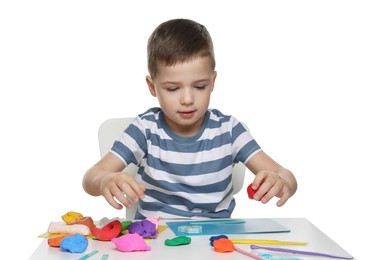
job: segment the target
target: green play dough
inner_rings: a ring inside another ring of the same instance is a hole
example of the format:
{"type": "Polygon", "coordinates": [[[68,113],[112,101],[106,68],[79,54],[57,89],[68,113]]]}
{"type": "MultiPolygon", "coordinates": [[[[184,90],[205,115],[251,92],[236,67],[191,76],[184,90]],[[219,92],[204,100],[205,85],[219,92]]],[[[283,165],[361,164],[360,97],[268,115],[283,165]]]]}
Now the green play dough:
{"type": "Polygon", "coordinates": [[[132,222],[133,221],[123,221],[121,222],[122,226],[122,231],[125,231],[132,222]]]}
{"type": "Polygon", "coordinates": [[[185,245],[190,244],[191,240],[191,238],[186,236],[179,236],[172,239],[166,239],[165,241],[165,245],[170,246],[174,246],[185,245]]]}

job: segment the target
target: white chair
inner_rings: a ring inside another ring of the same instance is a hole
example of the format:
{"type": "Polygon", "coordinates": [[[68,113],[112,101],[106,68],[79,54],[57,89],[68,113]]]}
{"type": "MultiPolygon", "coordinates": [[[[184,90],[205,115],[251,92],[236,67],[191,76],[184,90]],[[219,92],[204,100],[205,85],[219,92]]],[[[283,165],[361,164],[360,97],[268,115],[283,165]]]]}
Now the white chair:
{"type": "MultiPolygon", "coordinates": [[[[116,140],[120,137],[122,133],[127,127],[135,118],[113,118],[105,121],[101,124],[98,131],[100,151],[101,157],[105,156],[110,150],[115,140],[116,140]]],[[[242,189],[244,181],[246,168],[244,164],[240,163],[234,165],[232,172],[232,179],[234,195],[242,189]]],[[[126,209],[126,219],[134,219],[137,207],[137,203],[134,203],[130,209],[126,209]]],[[[135,164],[130,164],[123,170],[132,176],[135,176],[137,172],[138,168],[135,164]]],[[[246,129],[248,130],[247,125],[243,124],[246,129]]]]}

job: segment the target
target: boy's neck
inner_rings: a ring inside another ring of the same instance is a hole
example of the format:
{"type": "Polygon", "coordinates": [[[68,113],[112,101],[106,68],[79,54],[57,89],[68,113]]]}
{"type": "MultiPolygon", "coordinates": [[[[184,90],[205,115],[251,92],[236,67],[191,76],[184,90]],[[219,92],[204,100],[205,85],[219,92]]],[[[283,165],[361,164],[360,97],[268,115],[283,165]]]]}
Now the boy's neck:
{"type": "Polygon", "coordinates": [[[203,130],[202,127],[207,116],[208,116],[208,112],[207,112],[198,120],[194,124],[188,125],[182,125],[176,124],[164,116],[164,114],[162,111],[162,119],[164,120],[166,125],[173,134],[178,136],[181,137],[193,137],[203,130]]]}

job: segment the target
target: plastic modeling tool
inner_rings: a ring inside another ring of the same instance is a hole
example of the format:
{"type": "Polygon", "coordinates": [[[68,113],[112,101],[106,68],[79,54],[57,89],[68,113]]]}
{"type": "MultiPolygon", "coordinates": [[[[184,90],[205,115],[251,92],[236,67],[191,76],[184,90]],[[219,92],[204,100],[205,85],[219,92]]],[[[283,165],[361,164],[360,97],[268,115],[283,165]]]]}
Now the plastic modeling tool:
{"type": "Polygon", "coordinates": [[[306,245],[309,243],[305,242],[285,241],[275,240],[268,240],[250,239],[231,239],[231,241],[235,244],[266,244],[285,245],[306,245]]]}
{"type": "Polygon", "coordinates": [[[178,227],[178,231],[183,233],[190,234],[198,234],[202,233],[202,227],[197,225],[193,226],[180,226],[178,227]]]}
{"type": "Polygon", "coordinates": [[[107,260],[109,258],[109,254],[104,254],[103,256],[102,254],[101,260],[107,260]]]}
{"type": "Polygon", "coordinates": [[[350,260],[355,258],[353,257],[347,257],[332,255],[323,253],[307,251],[303,251],[290,249],[280,248],[268,247],[253,245],[251,245],[250,248],[253,249],[262,249],[270,251],[280,252],[298,254],[307,255],[324,257],[340,259],[348,259],[350,260]]]}
{"type": "Polygon", "coordinates": [[[93,250],[93,251],[85,255],[78,259],[81,260],[85,260],[98,253],[100,251],[96,250],[93,250]]]}
{"type": "Polygon", "coordinates": [[[244,220],[206,220],[204,221],[194,221],[189,223],[192,225],[218,225],[235,224],[243,224],[247,222],[244,220]]]}
{"type": "Polygon", "coordinates": [[[248,252],[242,249],[235,246],[234,247],[234,251],[238,252],[244,255],[252,258],[258,260],[266,260],[266,259],[254,254],[250,252],[248,252]]]}

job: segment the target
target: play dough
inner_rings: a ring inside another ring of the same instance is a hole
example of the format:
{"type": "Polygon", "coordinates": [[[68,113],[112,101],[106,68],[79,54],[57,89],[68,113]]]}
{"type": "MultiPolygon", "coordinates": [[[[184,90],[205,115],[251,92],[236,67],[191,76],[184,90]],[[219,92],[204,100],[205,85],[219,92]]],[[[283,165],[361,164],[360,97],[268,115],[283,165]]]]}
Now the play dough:
{"type": "Polygon", "coordinates": [[[252,190],[252,182],[249,186],[248,184],[247,190],[248,196],[250,199],[253,199],[255,194],[256,194],[256,193],[258,189],[254,190],[253,188],[252,190]]]}
{"type": "Polygon", "coordinates": [[[57,233],[80,234],[85,236],[91,234],[91,232],[88,226],[81,224],[67,225],[54,222],[51,222],[49,226],[48,231],[50,233],[57,233]]]}
{"type": "Polygon", "coordinates": [[[85,251],[87,249],[88,245],[88,240],[85,236],[78,234],[74,234],[76,235],[64,237],[62,241],[61,240],[60,247],[61,251],[66,252],[77,253],[81,253],[85,251]]]}
{"type": "Polygon", "coordinates": [[[127,230],[130,224],[132,224],[132,221],[123,221],[121,222],[122,226],[122,231],[123,231],[127,230]]]}
{"type": "Polygon", "coordinates": [[[165,241],[165,245],[170,246],[174,246],[185,245],[190,244],[191,240],[191,238],[186,236],[179,236],[172,239],[166,239],[165,241]]]}
{"type": "Polygon", "coordinates": [[[118,220],[113,220],[103,227],[101,228],[93,228],[91,231],[94,238],[95,239],[103,241],[109,241],[116,237],[121,233],[122,229],[122,225],[120,221],[118,220]]]}
{"type": "Polygon", "coordinates": [[[155,224],[156,228],[157,230],[159,226],[159,225],[158,223],[160,219],[160,217],[158,216],[156,217],[150,216],[145,219],[151,222],[151,223],[155,224]]]}
{"type": "Polygon", "coordinates": [[[60,244],[63,239],[69,235],[61,235],[63,236],[53,237],[49,238],[48,241],[48,245],[52,247],[60,247],[60,244]]]}
{"type": "Polygon", "coordinates": [[[156,238],[158,231],[155,224],[150,222],[149,220],[143,220],[141,221],[137,221],[129,225],[128,229],[130,234],[136,233],[143,237],[144,238],[156,238]]]}
{"type": "Polygon", "coordinates": [[[67,224],[71,223],[73,221],[83,218],[83,215],[81,213],[73,211],[70,211],[66,213],[62,216],[63,221],[67,224]]]}
{"type": "Polygon", "coordinates": [[[214,241],[219,240],[221,238],[226,238],[227,240],[228,236],[224,235],[219,235],[217,236],[211,236],[209,239],[211,247],[212,246],[214,246],[214,241]]]}
{"type": "Polygon", "coordinates": [[[83,218],[76,220],[73,221],[69,223],[69,225],[80,224],[82,224],[88,226],[89,229],[95,228],[96,227],[94,223],[94,222],[91,217],[83,217],[83,218]]]}
{"type": "Polygon", "coordinates": [[[213,243],[215,252],[230,252],[234,251],[234,245],[231,240],[230,240],[226,238],[221,238],[217,240],[216,239],[213,243]]]}
{"type": "Polygon", "coordinates": [[[123,252],[142,251],[147,251],[151,250],[151,246],[147,245],[143,238],[139,234],[133,233],[135,234],[128,234],[115,238],[111,240],[116,246],[118,250],[123,252]]]}

